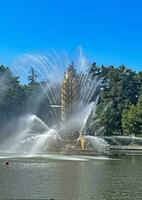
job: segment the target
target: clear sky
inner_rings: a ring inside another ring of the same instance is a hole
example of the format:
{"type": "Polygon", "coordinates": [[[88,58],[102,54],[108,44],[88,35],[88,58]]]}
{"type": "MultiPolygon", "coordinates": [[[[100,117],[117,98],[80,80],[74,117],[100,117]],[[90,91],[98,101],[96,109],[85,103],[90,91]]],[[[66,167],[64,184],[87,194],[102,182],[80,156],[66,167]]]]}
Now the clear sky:
{"type": "Polygon", "coordinates": [[[116,65],[123,64],[136,70],[142,70],[141,65],[142,67],[142,0],[0,0],[0,62],[9,66],[13,58],[20,54],[34,51],[42,51],[54,49],[55,50],[64,50],[70,53],[75,50],[78,46],[82,46],[83,50],[91,60],[95,60],[99,64],[103,64],[107,65],[112,64],[116,65]]]}

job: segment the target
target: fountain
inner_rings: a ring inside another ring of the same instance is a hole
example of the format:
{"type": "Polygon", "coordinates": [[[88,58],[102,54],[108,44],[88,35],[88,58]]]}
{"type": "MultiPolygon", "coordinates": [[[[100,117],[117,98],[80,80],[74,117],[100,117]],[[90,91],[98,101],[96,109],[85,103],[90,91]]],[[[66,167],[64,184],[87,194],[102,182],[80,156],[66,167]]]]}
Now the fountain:
{"type": "MultiPolygon", "coordinates": [[[[47,126],[41,119],[34,115],[27,115],[19,119],[18,126],[15,135],[10,138],[3,143],[3,150],[6,145],[10,152],[25,152],[26,154],[33,155],[51,153],[80,154],[91,154],[104,153],[107,148],[108,150],[108,143],[103,139],[96,136],[89,136],[86,131],[86,125],[89,117],[92,111],[96,106],[98,100],[99,92],[99,87],[101,80],[97,77],[92,80],[91,75],[86,71],[77,71],[79,65],[84,67],[84,65],[88,66],[87,62],[85,62],[84,58],[80,58],[76,68],[74,63],[68,64],[66,65],[64,70],[59,71],[60,64],[58,67],[57,62],[53,63],[47,56],[35,55],[28,56],[28,62],[32,60],[32,65],[38,69],[40,74],[45,75],[44,68],[48,73],[51,72],[56,77],[51,81],[47,84],[40,81],[40,86],[47,97],[50,105],[49,104],[54,120],[54,124],[47,126]],[[56,70],[56,73],[53,69],[53,65],[56,70]]],[[[59,60],[58,56],[55,60],[59,60]]]]}

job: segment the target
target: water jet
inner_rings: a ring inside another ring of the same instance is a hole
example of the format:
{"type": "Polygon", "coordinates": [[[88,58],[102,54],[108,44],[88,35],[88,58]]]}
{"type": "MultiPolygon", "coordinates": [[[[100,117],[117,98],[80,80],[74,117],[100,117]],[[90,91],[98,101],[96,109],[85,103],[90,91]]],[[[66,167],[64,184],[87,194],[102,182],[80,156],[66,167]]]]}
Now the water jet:
{"type": "MultiPolygon", "coordinates": [[[[19,125],[17,128],[16,134],[8,141],[10,145],[9,151],[16,152],[22,152],[26,153],[30,155],[43,154],[49,153],[76,154],[91,154],[95,155],[98,153],[104,153],[107,148],[108,150],[108,145],[106,141],[96,136],[89,136],[86,131],[86,127],[89,117],[91,113],[96,107],[98,99],[101,80],[97,76],[92,80],[91,75],[86,71],[79,71],[79,64],[82,67],[81,57],[77,65],[72,62],[71,63],[63,64],[64,68],[63,73],[59,73],[59,67],[55,61],[51,62],[47,56],[35,55],[28,56],[28,60],[30,58],[30,65],[38,68],[43,76],[48,73],[52,71],[52,81],[49,81],[48,84],[41,82],[40,83],[41,88],[45,94],[48,100],[54,122],[51,126],[47,119],[47,125],[40,119],[35,115],[32,114],[21,118],[18,123],[19,125]],[[36,128],[35,128],[33,124],[36,124],[36,128]]],[[[90,66],[84,60],[86,67],[90,66]]]]}

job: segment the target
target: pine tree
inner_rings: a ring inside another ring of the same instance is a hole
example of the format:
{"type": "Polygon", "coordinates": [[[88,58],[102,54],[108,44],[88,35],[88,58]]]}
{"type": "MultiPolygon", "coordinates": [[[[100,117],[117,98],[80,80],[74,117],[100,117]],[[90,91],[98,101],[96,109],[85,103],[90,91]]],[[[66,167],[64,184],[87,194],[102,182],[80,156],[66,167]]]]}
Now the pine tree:
{"type": "Polygon", "coordinates": [[[36,79],[37,79],[38,76],[36,72],[32,66],[29,73],[30,75],[28,77],[29,84],[32,85],[36,85],[37,83],[36,79]]]}

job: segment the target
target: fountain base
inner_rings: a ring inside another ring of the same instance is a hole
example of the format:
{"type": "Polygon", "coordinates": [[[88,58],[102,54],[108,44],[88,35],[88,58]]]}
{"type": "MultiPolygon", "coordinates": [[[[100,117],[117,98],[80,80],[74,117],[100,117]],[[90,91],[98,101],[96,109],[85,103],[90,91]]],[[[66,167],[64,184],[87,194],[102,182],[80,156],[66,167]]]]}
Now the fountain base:
{"type": "Polygon", "coordinates": [[[53,154],[68,155],[80,155],[93,156],[108,155],[109,155],[109,152],[106,151],[102,152],[98,152],[94,150],[88,150],[74,149],[48,149],[48,154],[53,154]]]}

